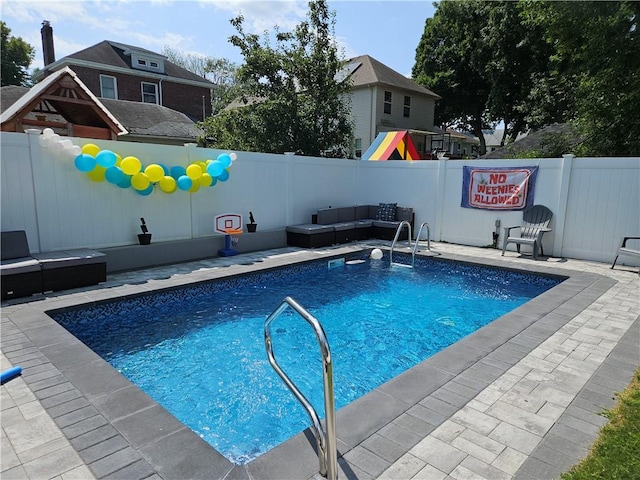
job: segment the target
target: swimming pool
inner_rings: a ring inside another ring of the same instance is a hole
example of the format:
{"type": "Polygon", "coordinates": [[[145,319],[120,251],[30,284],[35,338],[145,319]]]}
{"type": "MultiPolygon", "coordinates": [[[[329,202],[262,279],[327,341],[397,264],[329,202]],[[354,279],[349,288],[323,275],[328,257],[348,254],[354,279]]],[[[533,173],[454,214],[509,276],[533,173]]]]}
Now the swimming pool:
{"type": "MultiPolygon", "coordinates": [[[[423,259],[416,262],[416,270],[389,268],[386,263],[374,262],[328,269],[326,261],[216,282],[98,305],[90,308],[54,314],[57,320],[233,462],[243,464],[308,426],[306,415],[267,364],[262,335],[264,320],[286,295],[293,296],[322,322],[327,333],[335,361],[336,404],[339,408],[469,333],[558,283],[557,279],[488,269],[469,265],[423,259]],[[439,307],[452,296],[459,301],[451,312],[443,314],[439,307]],[[211,414],[208,419],[188,415],[195,410],[211,414]],[[482,297],[476,309],[470,310],[470,301],[482,297]],[[201,388],[195,393],[187,393],[187,386],[201,388]],[[470,325],[461,321],[469,316],[473,320],[470,325]],[[432,339],[432,331],[445,334],[432,339]],[[213,366],[213,370],[200,370],[201,366],[213,366]]],[[[301,366],[300,373],[291,375],[315,406],[322,411],[320,362],[314,336],[299,319],[284,317],[274,323],[274,340],[277,357],[288,373],[295,367],[301,366]]]]}

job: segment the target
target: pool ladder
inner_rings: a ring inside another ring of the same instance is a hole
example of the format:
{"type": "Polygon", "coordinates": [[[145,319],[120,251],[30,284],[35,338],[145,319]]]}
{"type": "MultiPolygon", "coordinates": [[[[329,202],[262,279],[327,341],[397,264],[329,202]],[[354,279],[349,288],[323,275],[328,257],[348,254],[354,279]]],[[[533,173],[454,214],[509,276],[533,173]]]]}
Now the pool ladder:
{"type": "Polygon", "coordinates": [[[420,227],[414,244],[412,250],[411,265],[399,263],[393,261],[393,251],[403,227],[406,226],[408,230],[408,244],[411,249],[411,237],[412,239],[411,224],[407,221],[402,221],[398,227],[393,241],[391,246],[390,255],[390,264],[392,265],[410,268],[414,268],[415,256],[419,242],[421,237],[422,231],[425,226],[427,227],[427,249],[430,250],[430,228],[428,222],[423,222],[420,227]]]}
{"type": "Polygon", "coordinates": [[[333,365],[328,340],[320,322],[303,307],[290,297],[286,297],[281,303],[277,309],[273,311],[265,321],[264,331],[265,345],[269,363],[302,405],[311,419],[313,433],[316,438],[319,460],[319,473],[329,480],[337,480],[337,446],[335,422],[335,410],[333,376],[333,365]],[[323,373],[325,416],[325,428],[323,429],[319,416],[313,407],[282,369],[277,362],[274,355],[270,328],[273,321],[288,308],[290,307],[312,326],[316,334],[323,361],[323,373]]]}

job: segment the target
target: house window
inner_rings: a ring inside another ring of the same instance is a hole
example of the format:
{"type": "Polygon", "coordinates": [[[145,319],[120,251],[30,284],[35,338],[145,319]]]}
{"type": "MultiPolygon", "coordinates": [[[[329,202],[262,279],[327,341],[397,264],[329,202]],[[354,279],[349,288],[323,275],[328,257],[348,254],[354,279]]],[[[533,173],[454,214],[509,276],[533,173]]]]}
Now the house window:
{"type": "Polygon", "coordinates": [[[151,103],[158,104],[158,94],[157,85],[153,83],[142,82],[142,101],[145,103],[151,103]]]}
{"type": "Polygon", "coordinates": [[[406,117],[410,117],[410,111],[411,97],[409,96],[404,96],[404,101],[403,116],[406,117]]]}
{"type": "Polygon", "coordinates": [[[117,92],[117,82],[115,77],[111,76],[104,75],[100,75],[100,88],[101,92],[100,97],[104,98],[118,99],[117,92]]]}
{"type": "Polygon", "coordinates": [[[147,66],[147,61],[144,59],[138,58],[137,60],[137,64],[140,66],[147,66]]]}
{"type": "Polygon", "coordinates": [[[153,68],[157,69],[159,68],[159,64],[158,63],[154,61],[150,61],[150,67],[153,68]]]}
{"type": "Polygon", "coordinates": [[[362,139],[360,138],[356,138],[355,141],[355,157],[357,158],[361,158],[362,156],[362,139]]]}
{"type": "Polygon", "coordinates": [[[387,114],[391,114],[391,112],[392,92],[388,91],[384,91],[384,113],[387,114]]]}

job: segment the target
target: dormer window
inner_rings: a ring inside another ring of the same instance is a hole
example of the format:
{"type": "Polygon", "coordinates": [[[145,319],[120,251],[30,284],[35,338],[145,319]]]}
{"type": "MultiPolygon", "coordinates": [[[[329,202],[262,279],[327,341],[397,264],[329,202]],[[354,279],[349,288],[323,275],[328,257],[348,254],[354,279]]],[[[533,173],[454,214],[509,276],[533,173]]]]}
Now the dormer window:
{"type": "Polygon", "coordinates": [[[132,53],[131,57],[132,66],[135,68],[158,73],[164,73],[164,61],[157,59],[153,59],[140,53],[132,53]]]}

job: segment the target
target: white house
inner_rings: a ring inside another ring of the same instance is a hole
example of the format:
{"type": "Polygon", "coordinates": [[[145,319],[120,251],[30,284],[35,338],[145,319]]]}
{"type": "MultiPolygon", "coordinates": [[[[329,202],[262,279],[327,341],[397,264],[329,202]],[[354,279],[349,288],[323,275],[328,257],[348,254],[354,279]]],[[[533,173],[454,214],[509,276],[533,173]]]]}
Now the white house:
{"type": "MultiPolygon", "coordinates": [[[[388,67],[368,55],[363,55],[348,60],[346,66],[347,72],[351,77],[352,84],[351,105],[354,124],[355,154],[357,158],[368,148],[380,132],[403,130],[433,132],[435,103],[440,96],[388,67]]],[[[432,147],[427,137],[413,136],[414,143],[419,153],[429,153],[432,147]]]]}

